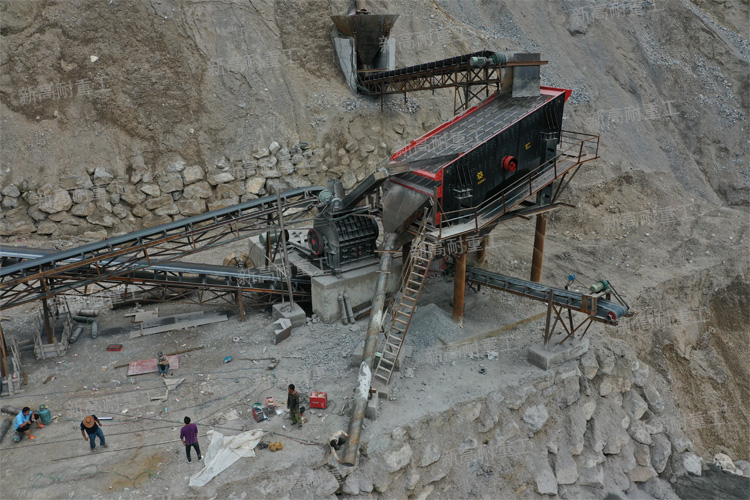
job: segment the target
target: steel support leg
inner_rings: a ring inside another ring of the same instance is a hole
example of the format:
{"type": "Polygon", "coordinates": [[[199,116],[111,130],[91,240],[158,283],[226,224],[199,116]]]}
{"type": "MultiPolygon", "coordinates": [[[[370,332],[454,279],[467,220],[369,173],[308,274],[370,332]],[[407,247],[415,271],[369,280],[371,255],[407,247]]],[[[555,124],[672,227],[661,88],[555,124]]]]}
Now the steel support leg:
{"type": "Polygon", "coordinates": [[[50,343],[54,343],[54,336],[53,327],[52,327],[49,307],[47,298],[42,300],[43,306],[44,321],[44,326],[46,334],[47,342],[50,343]]]}
{"type": "Polygon", "coordinates": [[[541,276],[547,221],[547,214],[541,214],[536,216],[536,228],[533,253],[531,273],[530,281],[541,282],[541,276]]]}
{"type": "Polygon", "coordinates": [[[477,265],[481,266],[485,263],[486,255],[486,250],[488,242],[488,237],[486,234],[481,240],[479,249],[476,253],[477,265]]]}
{"type": "Polygon", "coordinates": [[[246,318],[245,317],[245,313],[243,295],[242,290],[237,290],[236,295],[236,300],[239,310],[241,321],[242,322],[244,322],[246,318]]]}
{"type": "Polygon", "coordinates": [[[453,320],[461,324],[463,323],[465,290],[466,272],[466,258],[467,260],[466,244],[464,240],[462,239],[459,252],[455,257],[454,295],[453,300],[453,320]]]}

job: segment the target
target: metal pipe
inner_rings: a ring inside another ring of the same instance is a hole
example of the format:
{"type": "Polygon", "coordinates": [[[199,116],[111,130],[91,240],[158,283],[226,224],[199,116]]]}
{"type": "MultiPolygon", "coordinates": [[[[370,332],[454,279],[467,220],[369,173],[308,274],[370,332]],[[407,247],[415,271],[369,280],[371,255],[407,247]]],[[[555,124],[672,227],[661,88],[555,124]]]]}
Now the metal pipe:
{"type": "Polygon", "coordinates": [[[383,320],[383,311],[386,295],[386,288],[390,271],[393,252],[398,235],[390,232],[384,239],[378,279],[373,299],[360,369],[360,378],[356,393],[351,417],[349,425],[349,438],[342,459],[342,463],[347,466],[352,466],[356,464],[361,431],[369,393],[369,379],[366,386],[366,390],[362,392],[362,377],[371,377],[379,334],[383,320]]]}
{"type": "Polygon", "coordinates": [[[530,281],[537,282],[541,282],[541,276],[547,221],[547,214],[541,214],[537,215],[535,236],[531,272],[530,281]]]}
{"type": "Polygon", "coordinates": [[[69,339],[69,343],[75,343],[77,339],[82,332],[84,328],[80,326],[76,328],[72,334],[69,339]]]}
{"type": "Polygon", "coordinates": [[[344,299],[342,294],[339,294],[338,297],[339,304],[342,317],[342,324],[347,325],[349,321],[345,304],[344,299]]]}
{"type": "Polygon", "coordinates": [[[52,344],[54,333],[54,328],[53,324],[50,319],[50,311],[47,298],[42,299],[43,307],[43,313],[44,327],[46,334],[47,342],[52,344]]]}
{"type": "Polygon", "coordinates": [[[8,406],[3,406],[0,408],[0,412],[8,414],[15,416],[22,411],[20,410],[22,409],[13,406],[7,405],[8,406]]]}
{"type": "Polygon", "coordinates": [[[343,295],[343,300],[345,305],[347,318],[350,324],[354,324],[356,321],[348,294],[345,292],[343,295]]]}
{"type": "Polygon", "coordinates": [[[7,433],[11,426],[12,420],[10,419],[5,419],[0,426],[0,442],[2,442],[6,434],[7,433]]]}

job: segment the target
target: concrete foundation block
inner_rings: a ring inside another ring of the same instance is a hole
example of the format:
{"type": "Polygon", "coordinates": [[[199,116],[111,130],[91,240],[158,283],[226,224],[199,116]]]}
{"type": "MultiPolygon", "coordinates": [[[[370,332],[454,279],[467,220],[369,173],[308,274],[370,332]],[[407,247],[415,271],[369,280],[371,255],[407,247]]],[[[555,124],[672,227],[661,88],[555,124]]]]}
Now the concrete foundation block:
{"type": "Polygon", "coordinates": [[[563,345],[557,345],[565,336],[559,335],[552,338],[546,348],[542,342],[529,347],[527,355],[527,358],[530,363],[545,370],[551,369],[550,368],[580,357],[588,351],[589,345],[589,341],[585,338],[581,340],[568,339],[563,345]]]}
{"type": "Polygon", "coordinates": [[[377,398],[388,400],[390,393],[390,386],[385,384],[382,380],[378,379],[373,383],[372,388],[377,391],[377,398]]]}
{"type": "MultiPolygon", "coordinates": [[[[337,295],[346,293],[353,309],[371,303],[379,275],[379,263],[376,262],[365,267],[343,272],[340,277],[332,276],[315,276],[311,278],[312,308],[324,323],[330,324],[342,320],[337,295]]],[[[399,278],[402,266],[400,256],[393,259],[387,284],[386,291],[392,294],[396,292],[400,286],[399,278]]]]}
{"type": "Polygon", "coordinates": [[[369,419],[373,420],[377,419],[378,414],[379,400],[380,398],[373,397],[375,398],[368,400],[367,406],[365,412],[365,417],[369,419]]]}
{"type": "Polygon", "coordinates": [[[292,324],[290,320],[285,318],[280,318],[272,325],[274,326],[275,344],[278,344],[284,340],[286,340],[291,334],[292,328],[292,324]]]}
{"type": "Polygon", "coordinates": [[[292,327],[297,327],[305,325],[305,319],[306,315],[303,309],[299,305],[295,303],[293,310],[288,302],[284,304],[274,304],[272,307],[272,316],[275,321],[282,318],[287,319],[291,322],[292,327]]]}

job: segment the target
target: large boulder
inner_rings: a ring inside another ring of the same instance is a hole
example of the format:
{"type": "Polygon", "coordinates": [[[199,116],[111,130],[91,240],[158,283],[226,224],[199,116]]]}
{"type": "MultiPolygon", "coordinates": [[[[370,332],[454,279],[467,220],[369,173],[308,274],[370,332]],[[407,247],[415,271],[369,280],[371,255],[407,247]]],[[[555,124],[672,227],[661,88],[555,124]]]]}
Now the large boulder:
{"type": "Polygon", "coordinates": [[[236,196],[223,199],[211,201],[208,204],[208,210],[211,211],[229,207],[235,205],[239,203],[239,197],[236,196]]]}
{"type": "Polygon", "coordinates": [[[556,456],[555,467],[556,480],[558,484],[565,485],[574,484],[578,479],[578,473],[577,466],[571,454],[567,443],[561,443],[561,445],[556,456]]]}
{"type": "Polygon", "coordinates": [[[85,202],[73,206],[71,210],[71,214],[75,216],[82,217],[87,217],[93,214],[96,208],[94,203],[89,202],[85,202]]]}
{"type": "Polygon", "coordinates": [[[618,454],[622,447],[630,441],[630,437],[626,431],[630,424],[630,419],[621,407],[613,400],[609,398],[604,398],[600,400],[592,417],[591,428],[591,447],[596,452],[602,452],[605,454],[618,454]]]}
{"type": "Polygon", "coordinates": [[[101,211],[96,211],[91,215],[86,218],[89,223],[106,227],[113,227],[118,221],[118,219],[108,213],[101,211]]]}
{"type": "Polygon", "coordinates": [[[5,218],[0,218],[0,236],[5,236],[26,235],[35,232],[36,230],[33,219],[27,216],[19,216],[21,217],[5,218]]]}
{"type": "Polygon", "coordinates": [[[181,172],[182,176],[184,185],[189,185],[199,181],[203,180],[204,176],[203,170],[200,166],[196,165],[188,166],[181,172]]]}
{"type": "Polygon", "coordinates": [[[685,470],[690,474],[696,476],[701,476],[702,470],[702,458],[692,452],[688,452],[682,455],[682,464],[685,470]]]}
{"type": "Polygon", "coordinates": [[[252,194],[256,195],[260,195],[266,193],[264,188],[266,180],[262,177],[254,177],[246,180],[245,185],[246,192],[252,194]]]}
{"type": "Polygon", "coordinates": [[[623,408],[632,420],[640,420],[641,418],[648,409],[648,405],[638,393],[634,390],[627,391],[623,398],[623,408]]]}
{"type": "Polygon", "coordinates": [[[172,215],[176,215],[180,213],[178,206],[173,202],[155,209],[153,213],[158,216],[172,215]]]}
{"type": "Polygon", "coordinates": [[[527,424],[531,432],[535,433],[541,429],[549,418],[549,415],[544,405],[537,405],[528,407],[523,416],[523,419],[527,424]]]}
{"type": "Polygon", "coordinates": [[[212,196],[212,191],[211,187],[206,181],[201,181],[189,185],[185,187],[183,193],[183,197],[189,199],[206,199],[212,196]]]}
{"type": "Polygon", "coordinates": [[[146,199],[146,195],[134,186],[130,184],[125,186],[124,192],[120,194],[120,200],[132,207],[144,202],[146,199]]]}
{"type": "Polygon", "coordinates": [[[198,215],[206,211],[206,204],[205,200],[199,199],[182,199],[177,202],[177,206],[181,215],[186,216],[198,215]]]}
{"type": "Polygon", "coordinates": [[[145,184],[140,187],[140,188],[142,192],[149,196],[153,197],[157,197],[161,195],[161,191],[157,184],[145,184]]]}
{"type": "Polygon", "coordinates": [[[20,205],[18,200],[20,199],[8,196],[5,196],[2,200],[1,204],[2,208],[4,208],[10,210],[18,208],[20,205]]]}
{"type": "Polygon", "coordinates": [[[441,454],[438,443],[431,443],[426,446],[420,462],[420,467],[426,467],[434,463],[440,459],[441,454]]]}
{"type": "Polygon", "coordinates": [[[384,455],[384,461],[390,473],[395,472],[407,466],[411,462],[412,456],[412,450],[408,443],[405,443],[400,449],[389,452],[384,455]]]}
{"type": "Polygon", "coordinates": [[[21,192],[16,185],[10,185],[3,188],[1,192],[3,196],[7,196],[15,198],[17,198],[21,196],[21,192]]]}
{"type": "Polygon", "coordinates": [[[671,455],[671,444],[668,438],[663,434],[656,434],[652,436],[652,443],[650,448],[651,452],[651,464],[658,474],[662,473],[665,469],[671,455]]]}
{"type": "Polygon", "coordinates": [[[153,197],[146,200],[145,206],[147,210],[152,210],[163,207],[173,204],[173,199],[171,195],[167,194],[162,195],[157,197],[153,197]]]}
{"type": "Polygon", "coordinates": [[[539,494],[552,496],[557,495],[557,480],[553,471],[550,465],[546,453],[534,459],[533,468],[532,468],[537,491],[539,494]]]}
{"type": "Polygon", "coordinates": [[[110,173],[103,167],[100,166],[95,168],[94,175],[94,184],[98,185],[107,184],[114,180],[114,176],[110,173]]]}
{"type": "Polygon", "coordinates": [[[160,188],[163,193],[171,193],[177,191],[181,191],[183,188],[183,178],[179,173],[175,172],[167,172],[164,176],[160,178],[158,183],[160,188]]]}
{"type": "Polygon", "coordinates": [[[234,181],[235,179],[234,175],[230,172],[226,171],[211,171],[207,177],[208,183],[214,186],[234,181]]]}
{"type": "Polygon", "coordinates": [[[52,214],[69,210],[73,204],[73,202],[68,192],[68,191],[60,189],[48,189],[39,197],[38,209],[44,212],[52,214]]]}

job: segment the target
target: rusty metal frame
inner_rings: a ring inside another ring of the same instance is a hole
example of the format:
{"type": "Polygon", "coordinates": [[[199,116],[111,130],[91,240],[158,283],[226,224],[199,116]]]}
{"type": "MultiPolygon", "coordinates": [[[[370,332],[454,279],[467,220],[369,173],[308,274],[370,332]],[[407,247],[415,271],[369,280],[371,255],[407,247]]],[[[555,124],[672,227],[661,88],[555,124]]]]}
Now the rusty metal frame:
{"type": "MultiPolygon", "coordinates": [[[[64,292],[131,273],[158,264],[162,264],[201,251],[264,232],[274,223],[280,212],[274,195],[243,204],[174,222],[93,245],[81,247],[80,255],[73,251],[61,252],[61,257],[56,260],[55,255],[30,261],[0,269],[0,302],[2,310],[45,298],[49,298],[64,292]]],[[[282,211],[287,212],[284,216],[290,223],[301,220],[317,203],[317,194],[322,188],[314,187],[289,191],[282,194],[282,211]]]]}
{"type": "MultiPolygon", "coordinates": [[[[381,79],[363,80],[358,83],[368,95],[382,95],[399,94],[412,91],[430,90],[453,87],[457,88],[466,88],[476,85],[481,85],[485,87],[493,83],[499,88],[501,80],[501,69],[500,65],[478,68],[469,67],[468,63],[461,67],[431,68],[417,72],[385,77],[381,79]]],[[[536,65],[544,62],[536,61],[536,65]]]]}

